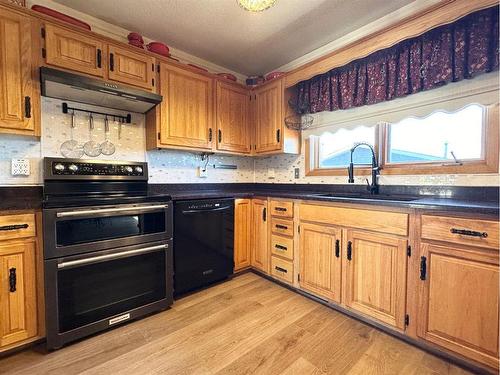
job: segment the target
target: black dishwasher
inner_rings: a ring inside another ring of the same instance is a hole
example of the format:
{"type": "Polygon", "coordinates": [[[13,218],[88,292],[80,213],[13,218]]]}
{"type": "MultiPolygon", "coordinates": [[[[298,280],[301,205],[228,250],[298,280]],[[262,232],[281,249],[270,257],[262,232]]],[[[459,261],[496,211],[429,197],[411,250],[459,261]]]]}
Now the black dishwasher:
{"type": "Polygon", "coordinates": [[[174,205],[174,296],[178,296],[188,292],[226,278],[233,274],[234,266],[234,199],[209,199],[201,200],[177,201],[174,205]]]}

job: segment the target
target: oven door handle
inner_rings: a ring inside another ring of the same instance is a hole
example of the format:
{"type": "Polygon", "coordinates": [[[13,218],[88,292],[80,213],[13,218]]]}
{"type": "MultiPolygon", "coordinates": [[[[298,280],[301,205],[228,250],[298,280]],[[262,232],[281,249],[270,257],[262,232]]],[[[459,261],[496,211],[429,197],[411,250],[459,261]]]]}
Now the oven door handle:
{"type": "Polygon", "coordinates": [[[98,263],[103,261],[112,260],[129,257],[129,256],[138,255],[168,248],[170,246],[167,244],[163,244],[144,248],[125,251],[117,253],[101,255],[88,258],[70,261],[64,262],[57,264],[58,269],[68,268],[90,264],[94,263],[98,263]]]}
{"type": "Polygon", "coordinates": [[[144,212],[148,211],[164,209],[168,207],[168,205],[150,205],[152,206],[129,207],[110,208],[102,209],[82,210],[61,212],[57,212],[56,216],[60,218],[65,217],[71,217],[86,216],[92,214],[108,213],[125,212],[144,212]]]}

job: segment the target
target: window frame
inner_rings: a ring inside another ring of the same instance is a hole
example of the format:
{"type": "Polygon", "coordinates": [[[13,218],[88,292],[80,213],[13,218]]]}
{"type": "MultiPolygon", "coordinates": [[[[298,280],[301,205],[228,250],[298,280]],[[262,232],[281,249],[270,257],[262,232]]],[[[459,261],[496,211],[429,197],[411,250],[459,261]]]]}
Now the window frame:
{"type": "MultiPolygon", "coordinates": [[[[460,160],[460,166],[453,162],[440,161],[432,162],[402,163],[391,163],[387,162],[389,139],[390,123],[380,123],[376,125],[374,148],[381,168],[380,175],[413,175],[462,174],[486,174],[499,172],[499,140],[500,136],[499,125],[499,103],[489,105],[481,105],[485,108],[482,136],[482,159],[460,160]]],[[[347,168],[319,168],[319,136],[307,137],[305,142],[306,152],[305,158],[306,170],[306,176],[347,176],[347,168]]],[[[363,166],[355,166],[355,175],[362,176],[371,174],[371,167],[363,166]]],[[[470,103],[469,105],[478,103],[470,103]]]]}

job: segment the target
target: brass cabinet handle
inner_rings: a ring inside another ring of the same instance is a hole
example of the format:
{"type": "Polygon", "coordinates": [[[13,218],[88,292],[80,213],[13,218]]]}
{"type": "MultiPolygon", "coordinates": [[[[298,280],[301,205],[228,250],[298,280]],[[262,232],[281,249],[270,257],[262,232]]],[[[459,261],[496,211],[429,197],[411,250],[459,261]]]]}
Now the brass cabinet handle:
{"type": "Polygon", "coordinates": [[[275,211],[284,212],[288,211],[287,210],[287,208],[283,207],[275,207],[275,211]]]}
{"type": "Polygon", "coordinates": [[[275,225],[276,228],[285,230],[289,228],[288,227],[284,225],[278,224],[275,225]]]}
{"type": "Polygon", "coordinates": [[[287,249],[287,247],[277,244],[275,244],[275,248],[279,250],[286,251],[287,249]]]}
{"type": "Polygon", "coordinates": [[[340,241],[337,239],[335,243],[335,255],[338,259],[340,256],[340,241]]]}

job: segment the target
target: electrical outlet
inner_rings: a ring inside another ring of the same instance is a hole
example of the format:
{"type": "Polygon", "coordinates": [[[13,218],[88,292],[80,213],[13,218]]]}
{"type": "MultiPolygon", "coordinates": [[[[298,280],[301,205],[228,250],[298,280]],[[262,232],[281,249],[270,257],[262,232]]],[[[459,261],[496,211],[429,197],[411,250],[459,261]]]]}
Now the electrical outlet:
{"type": "Polygon", "coordinates": [[[274,179],[275,177],[275,170],[272,168],[268,168],[267,173],[268,180],[269,179],[274,179]]]}
{"type": "Polygon", "coordinates": [[[30,174],[30,163],[29,159],[12,159],[11,162],[11,172],[12,176],[29,176],[30,174]]]}
{"type": "Polygon", "coordinates": [[[208,169],[204,169],[203,167],[197,167],[197,174],[199,178],[207,178],[208,176],[208,169]]]}
{"type": "Polygon", "coordinates": [[[294,171],[294,177],[295,179],[299,179],[300,177],[300,170],[299,168],[295,168],[294,171]]]}

